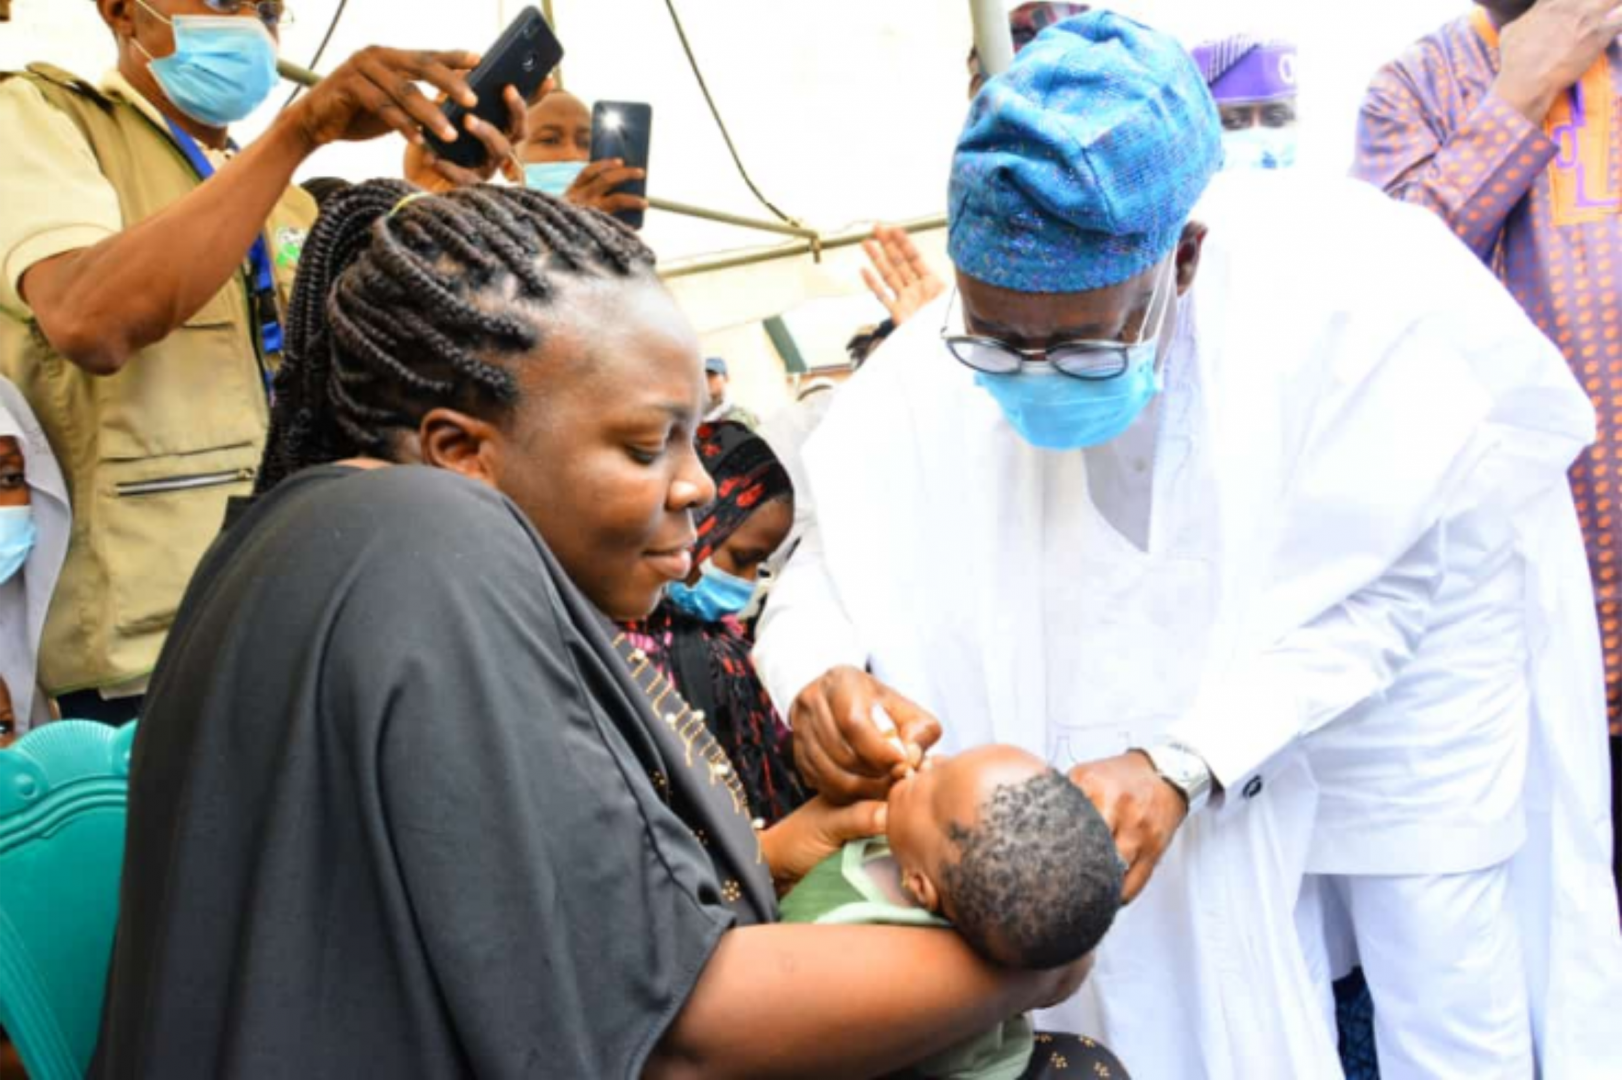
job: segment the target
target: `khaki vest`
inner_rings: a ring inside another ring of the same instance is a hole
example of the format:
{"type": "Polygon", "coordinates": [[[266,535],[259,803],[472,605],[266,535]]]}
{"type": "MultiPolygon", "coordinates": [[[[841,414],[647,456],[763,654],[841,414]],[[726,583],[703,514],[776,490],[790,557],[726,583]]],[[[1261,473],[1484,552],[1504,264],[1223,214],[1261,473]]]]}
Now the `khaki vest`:
{"type": "MultiPolygon", "coordinates": [[[[249,322],[250,277],[244,269],[167,339],[142,350],[115,376],[93,377],[56,352],[35,324],[0,313],[0,372],[18,385],[42,422],[69,485],[73,514],[70,548],[44,629],[39,680],[52,696],[83,689],[119,686],[150,674],[195,567],[221,527],[227,498],[249,493],[268,430],[267,392],[257,333],[249,322]]],[[[24,74],[0,74],[27,79],[81,131],[118,198],[126,228],[152,216],[196,189],[200,181],[171,136],[136,109],[57,69],[35,64],[24,74]]],[[[284,312],[304,234],[315,220],[315,202],[295,186],[284,196],[267,221],[267,239],[284,312]]]]}

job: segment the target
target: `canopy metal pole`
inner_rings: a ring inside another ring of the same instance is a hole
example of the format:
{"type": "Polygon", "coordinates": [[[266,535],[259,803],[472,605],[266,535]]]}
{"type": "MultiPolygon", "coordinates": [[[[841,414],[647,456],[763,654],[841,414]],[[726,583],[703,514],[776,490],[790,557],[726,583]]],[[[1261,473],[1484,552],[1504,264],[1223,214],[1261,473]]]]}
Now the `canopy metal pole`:
{"type": "Polygon", "coordinates": [[[1010,66],[1014,53],[1007,6],[1004,0],[969,0],[980,69],[988,78],[1000,74],[1010,66]]]}
{"type": "MultiPolygon", "coordinates": [[[[556,33],[557,29],[557,23],[553,8],[553,0],[541,0],[542,15],[550,28],[556,33]]],[[[559,65],[555,68],[552,74],[557,89],[561,90],[565,89],[563,65],[560,60],[559,65]]]]}
{"type": "Polygon", "coordinates": [[[819,235],[816,230],[786,224],[747,217],[653,197],[649,197],[647,201],[651,209],[700,219],[809,240],[816,240],[819,235]]]}
{"type": "MultiPolygon", "coordinates": [[[[814,229],[753,218],[657,198],[648,198],[650,209],[794,238],[799,242],[783,247],[704,259],[673,268],[662,276],[670,278],[810,254],[819,258],[822,251],[860,243],[871,234],[862,230],[826,237],[814,229]]],[[[322,78],[311,70],[286,60],[279,60],[277,67],[282,78],[309,87],[315,86],[322,78]]],[[[932,217],[901,224],[909,232],[943,227],[945,217],[932,217]]],[[[1003,25],[1005,40],[1007,32],[1005,19],[1003,25]]]]}
{"type": "MultiPolygon", "coordinates": [[[[871,229],[863,228],[821,237],[820,242],[805,240],[774,248],[701,258],[675,265],[659,271],[661,277],[668,280],[705,273],[738,268],[785,259],[797,258],[809,255],[819,256],[824,251],[857,245],[871,236],[871,229]]],[[[943,214],[894,223],[908,233],[923,232],[946,227],[946,219],[943,214]]]]}

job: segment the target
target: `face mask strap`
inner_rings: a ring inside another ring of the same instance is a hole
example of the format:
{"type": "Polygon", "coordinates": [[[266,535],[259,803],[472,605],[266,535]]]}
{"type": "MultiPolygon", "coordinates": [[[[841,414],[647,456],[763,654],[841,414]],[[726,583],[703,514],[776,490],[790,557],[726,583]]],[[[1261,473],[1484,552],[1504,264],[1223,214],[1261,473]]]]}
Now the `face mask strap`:
{"type": "Polygon", "coordinates": [[[1168,281],[1176,278],[1176,256],[1177,250],[1175,246],[1168,260],[1171,265],[1169,273],[1160,273],[1151,296],[1149,307],[1145,317],[1145,327],[1154,318],[1157,305],[1160,311],[1160,317],[1152,335],[1126,345],[1130,349],[1157,347],[1163,330],[1171,301],[1171,296],[1162,296],[1168,281]]]}
{"type": "Polygon", "coordinates": [[[174,26],[174,20],[170,17],[165,15],[154,8],[144,0],[136,0],[137,5],[144,10],[150,15],[171,28],[174,26]]]}
{"type": "MultiPolygon", "coordinates": [[[[136,0],[137,5],[151,16],[173,29],[173,20],[154,9],[143,0],[136,0]]],[[[139,41],[138,37],[132,36],[129,41],[144,54],[149,64],[157,59],[144,44],[139,41]]]]}

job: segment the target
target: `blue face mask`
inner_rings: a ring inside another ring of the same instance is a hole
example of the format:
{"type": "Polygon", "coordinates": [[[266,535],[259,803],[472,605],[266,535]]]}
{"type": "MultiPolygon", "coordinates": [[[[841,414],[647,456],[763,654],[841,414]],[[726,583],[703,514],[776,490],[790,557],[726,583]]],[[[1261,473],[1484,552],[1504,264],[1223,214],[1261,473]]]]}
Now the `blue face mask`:
{"type": "Polygon", "coordinates": [[[996,400],[1005,417],[1025,441],[1043,450],[1067,451],[1096,446],[1112,441],[1128,429],[1159,391],[1152,347],[1146,357],[1133,359],[1131,367],[1119,377],[1105,381],[1087,381],[1063,375],[1044,362],[1027,362],[1017,375],[976,374],[975,381],[996,400]]]}
{"type": "Polygon", "coordinates": [[[142,2],[148,13],[172,26],[175,53],[159,59],[148,54],[150,72],[173,104],[194,121],[220,129],[248,117],[276,87],[278,46],[260,18],[239,16],[178,16],[171,20],[142,2]]]}
{"type": "Polygon", "coordinates": [[[524,165],[525,184],[528,188],[561,198],[568,190],[586,166],[587,162],[575,161],[564,162],[532,163],[524,165]]]}
{"type": "MultiPolygon", "coordinates": [[[[975,382],[995,399],[1006,419],[1026,442],[1045,450],[1068,451],[1101,445],[1118,437],[1131,426],[1161,389],[1156,366],[1160,328],[1153,333],[1126,348],[1127,368],[1119,377],[1102,380],[1085,380],[1064,374],[1045,361],[1024,361],[1019,372],[1011,374],[976,373],[975,382]]],[[[1165,283],[1163,278],[1150,300],[1150,318],[1158,307],[1162,328],[1171,303],[1158,304],[1159,294],[1165,283]]]]}
{"type": "Polygon", "coordinates": [[[1292,167],[1296,160],[1297,137],[1293,127],[1279,128],[1253,127],[1223,133],[1222,138],[1225,155],[1224,170],[1248,169],[1274,170],[1292,167]]]}
{"type": "Polygon", "coordinates": [[[667,596],[677,608],[706,622],[716,622],[724,616],[738,613],[748,605],[755,591],[755,583],[737,577],[719,569],[711,559],[703,564],[700,581],[692,587],[680,582],[667,586],[667,596]]]}
{"type": "Polygon", "coordinates": [[[36,543],[37,529],[32,506],[0,508],[0,584],[8,581],[22,569],[36,543]]]}

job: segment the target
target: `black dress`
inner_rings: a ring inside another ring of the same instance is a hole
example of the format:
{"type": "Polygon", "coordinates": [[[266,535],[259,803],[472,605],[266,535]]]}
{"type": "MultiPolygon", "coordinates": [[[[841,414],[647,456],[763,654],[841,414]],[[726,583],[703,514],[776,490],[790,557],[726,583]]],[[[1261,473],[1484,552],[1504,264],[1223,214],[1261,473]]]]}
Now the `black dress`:
{"type": "Polygon", "coordinates": [[[192,583],[158,668],[135,745],[120,919],[94,1076],[113,1078],[337,1077],[634,1077],[683,1004],[722,934],[736,924],[773,918],[775,901],[747,819],[707,767],[651,712],[603,633],[601,618],[572,588],[525,518],[501,495],[446,472],[408,466],[365,472],[330,466],[294,477],[252,507],[215,543],[192,583]]]}
{"type": "Polygon", "coordinates": [[[526,518],[500,494],[447,472],[410,466],[364,471],[332,466],[297,475],[241,512],[204,559],[187,593],[155,674],[135,744],[119,924],[92,1078],[637,1078],[728,928],[775,919],[775,901],[738,780],[719,745],[649,665],[612,641],[604,618],[574,590],[526,518]]]}

